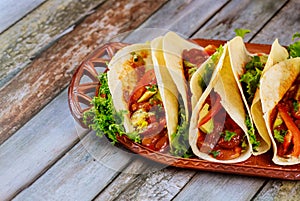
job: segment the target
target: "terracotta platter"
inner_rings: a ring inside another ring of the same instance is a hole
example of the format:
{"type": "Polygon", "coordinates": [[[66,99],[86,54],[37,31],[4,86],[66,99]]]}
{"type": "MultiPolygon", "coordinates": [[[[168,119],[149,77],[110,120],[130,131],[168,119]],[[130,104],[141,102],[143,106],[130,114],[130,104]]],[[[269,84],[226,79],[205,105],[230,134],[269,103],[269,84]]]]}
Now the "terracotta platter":
{"type": "MultiPolygon", "coordinates": [[[[179,158],[166,154],[155,152],[137,143],[135,143],[123,135],[118,137],[119,143],[126,148],[131,151],[151,160],[164,164],[181,168],[195,169],[204,171],[219,172],[244,175],[293,180],[300,180],[300,165],[286,166],[279,166],[274,164],[271,159],[272,157],[272,151],[270,151],[265,154],[258,156],[253,156],[244,162],[232,164],[213,163],[197,158],[179,158]]],[[[100,84],[97,78],[98,74],[106,70],[106,62],[108,62],[119,49],[127,45],[124,43],[108,43],[99,48],[85,59],[82,62],[74,74],[69,87],[68,96],[69,107],[74,118],[81,126],[86,128],[82,121],[83,113],[91,107],[90,102],[97,93],[100,84]]],[[[247,43],[246,46],[249,51],[253,53],[269,53],[271,46],[269,45],[247,43]]],[[[227,41],[200,39],[191,39],[196,43],[204,47],[210,44],[213,45],[218,46],[225,43],[227,41]]]]}

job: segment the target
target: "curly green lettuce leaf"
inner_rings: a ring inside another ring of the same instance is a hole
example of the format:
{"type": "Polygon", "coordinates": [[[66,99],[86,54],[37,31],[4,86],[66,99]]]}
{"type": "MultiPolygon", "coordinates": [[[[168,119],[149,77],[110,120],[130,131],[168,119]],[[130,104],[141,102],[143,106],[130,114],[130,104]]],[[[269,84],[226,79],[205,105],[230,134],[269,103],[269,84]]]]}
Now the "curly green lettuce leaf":
{"type": "Polygon", "coordinates": [[[117,134],[121,136],[121,135],[125,134],[131,139],[136,142],[141,142],[140,136],[136,133],[125,133],[125,130],[123,126],[124,116],[128,111],[121,111],[117,112],[114,107],[111,94],[108,85],[107,75],[108,74],[104,73],[99,76],[99,80],[101,84],[99,90],[99,95],[94,97],[91,103],[92,107],[88,111],[84,112],[83,118],[83,122],[91,129],[95,131],[97,136],[102,137],[105,135],[111,140],[113,144],[117,142],[117,134]]]}
{"type": "Polygon", "coordinates": [[[244,93],[246,98],[249,105],[251,105],[252,102],[256,91],[259,86],[260,77],[266,62],[266,56],[254,56],[251,60],[251,61],[246,64],[245,69],[245,73],[241,76],[240,81],[242,84],[244,93]]]}
{"type": "MultiPolygon", "coordinates": [[[[291,58],[300,57],[300,41],[297,41],[293,43],[288,46],[287,49],[291,58]]],[[[292,41],[293,41],[297,38],[300,38],[300,33],[296,32],[292,37],[292,41]]]]}

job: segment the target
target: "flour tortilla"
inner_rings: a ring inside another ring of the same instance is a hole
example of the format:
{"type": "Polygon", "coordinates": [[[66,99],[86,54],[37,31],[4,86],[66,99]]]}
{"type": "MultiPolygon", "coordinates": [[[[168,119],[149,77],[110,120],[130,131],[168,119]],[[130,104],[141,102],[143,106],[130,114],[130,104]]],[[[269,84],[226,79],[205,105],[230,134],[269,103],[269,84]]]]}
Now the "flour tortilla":
{"type": "Polygon", "coordinates": [[[152,57],[154,66],[154,70],[156,75],[158,86],[159,91],[161,95],[162,101],[163,102],[166,116],[166,122],[168,130],[169,142],[172,143],[171,135],[177,132],[178,120],[178,107],[179,109],[178,100],[178,91],[174,82],[166,66],[162,47],[163,41],[163,37],[158,37],[151,41],[151,45],[152,57]]]}
{"type": "MultiPolygon", "coordinates": [[[[108,76],[108,83],[111,95],[112,95],[113,103],[116,111],[129,111],[127,102],[124,98],[124,91],[127,90],[131,94],[135,87],[138,81],[138,76],[137,78],[136,70],[126,63],[131,57],[131,53],[134,52],[140,54],[142,51],[147,53],[147,58],[144,58],[146,69],[147,70],[153,69],[153,64],[151,54],[151,49],[150,44],[135,44],[124,47],[117,52],[109,63],[108,67],[109,71],[107,72],[108,76]]],[[[135,131],[130,119],[129,113],[124,115],[124,125],[125,131],[129,133],[135,131]]]]}
{"type": "MultiPolygon", "coordinates": [[[[257,88],[252,104],[250,108],[251,115],[253,119],[253,121],[259,133],[262,137],[266,143],[267,147],[264,149],[266,150],[270,149],[271,143],[270,138],[269,138],[265,136],[269,136],[268,133],[265,121],[264,121],[261,103],[260,92],[260,88],[257,88]]],[[[262,75],[270,68],[277,63],[287,60],[287,59],[289,55],[286,49],[279,44],[278,39],[276,39],[273,43],[271,49],[267,62],[262,72],[262,75]]]]}
{"type": "Polygon", "coordinates": [[[289,59],[281,62],[273,66],[266,71],[261,78],[260,83],[260,94],[262,106],[264,117],[269,135],[271,139],[274,151],[273,159],[272,159],[275,164],[282,165],[292,165],[300,163],[300,158],[293,157],[285,158],[279,157],[277,154],[277,147],[272,132],[272,126],[270,123],[270,116],[272,112],[275,107],[292,85],[295,80],[300,72],[300,58],[289,59]]]}
{"type": "MultiPolygon", "coordinates": [[[[255,125],[258,131],[258,135],[253,129],[253,134],[255,134],[258,141],[260,141],[260,146],[257,147],[257,151],[252,153],[254,155],[258,155],[262,154],[266,152],[270,149],[271,145],[271,141],[269,136],[266,130],[266,126],[263,120],[262,113],[261,113],[259,92],[256,92],[253,102],[255,104],[252,106],[248,104],[244,94],[240,80],[241,76],[245,73],[245,65],[252,59],[250,58],[256,54],[250,54],[247,50],[244,43],[242,38],[238,36],[234,38],[229,42],[228,46],[232,69],[234,73],[234,76],[238,85],[244,103],[246,108],[247,113],[250,117],[251,126],[255,125]]],[[[266,64],[264,71],[270,68],[275,63],[285,59],[288,57],[287,51],[282,46],[281,47],[276,39],[272,46],[272,48],[266,64]]]]}
{"type": "Polygon", "coordinates": [[[249,137],[247,133],[247,128],[245,124],[246,112],[245,114],[244,106],[241,95],[236,82],[234,78],[231,66],[227,45],[224,48],[223,55],[222,55],[214,73],[212,77],[212,80],[200,98],[195,107],[192,113],[190,126],[189,131],[189,142],[191,146],[193,153],[202,159],[212,162],[227,163],[235,163],[247,160],[251,155],[252,150],[252,146],[249,142],[249,137]],[[224,108],[228,114],[240,127],[244,132],[247,137],[248,145],[245,151],[237,158],[229,160],[219,160],[203,152],[198,148],[197,144],[198,134],[198,130],[197,126],[199,121],[200,121],[199,116],[200,111],[204,104],[205,100],[209,95],[212,90],[219,94],[221,98],[221,104],[224,108]]]}
{"type": "Polygon", "coordinates": [[[188,120],[189,116],[189,112],[188,99],[190,98],[188,94],[188,89],[189,85],[186,80],[184,75],[182,57],[182,53],[184,49],[189,50],[195,48],[195,49],[204,50],[204,48],[200,46],[186,40],[177,35],[177,34],[173,32],[169,32],[164,36],[163,41],[163,52],[166,64],[171,76],[175,83],[180,95],[181,95],[184,103],[186,116],[186,120],[188,120]]]}
{"type": "MultiPolygon", "coordinates": [[[[206,82],[209,82],[204,84],[206,84],[206,87],[212,79],[214,73],[217,65],[218,64],[221,57],[219,54],[223,53],[217,51],[204,62],[197,70],[193,75],[191,78],[190,82],[191,100],[192,109],[194,109],[196,104],[200,98],[205,89],[200,84],[200,80],[201,82],[203,81],[203,77],[207,76],[206,74],[210,72],[208,71],[212,71],[212,73],[211,78],[206,82]],[[215,56],[215,62],[212,58],[212,56],[215,56]],[[217,57],[216,54],[218,54],[219,55],[217,57]]],[[[227,47],[223,47],[223,49],[224,51],[224,48],[228,48],[227,47]]],[[[224,45],[227,46],[227,44],[224,45]]],[[[224,55],[223,58],[224,60],[224,55]]]]}

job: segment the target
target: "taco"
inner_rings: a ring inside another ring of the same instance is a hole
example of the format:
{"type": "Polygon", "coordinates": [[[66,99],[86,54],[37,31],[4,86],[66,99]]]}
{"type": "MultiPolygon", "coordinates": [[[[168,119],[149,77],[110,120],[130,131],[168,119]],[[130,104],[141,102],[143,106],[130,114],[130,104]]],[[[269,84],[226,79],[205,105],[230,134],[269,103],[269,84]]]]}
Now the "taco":
{"type": "Polygon", "coordinates": [[[189,132],[189,141],[194,154],[201,158],[212,162],[231,163],[240,162],[246,160],[251,156],[252,146],[249,142],[249,138],[247,134],[247,128],[245,124],[246,115],[242,98],[232,72],[227,46],[225,44],[223,52],[218,63],[215,71],[212,76],[212,80],[209,84],[197,103],[194,110],[193,110],[189,132]]]}
{"type": "Polygon", "coordinates": [[[165,68],[161,68],[165,62],[163,54],[160,50],[162,45],[162,37],[154,39],[150,44],[136,44],[128,46],[118,51],[108,65],[108,84],[116,111],[124,111],[124,127],[127,135],[138,134],[141,139],[140,143],[144,146],[152,150],[160,152],[170,152],[174,155],[179,156],[187,156],[188,148],[188,137],[185,132],[186,137],[186,147],[179,131],[184,129],[183,120],[178,118],[183,115],[180,109],[180,105],[178,101],[178,91],[170,76],[165,68]]]}
{"type": "Polygon", "coordinates": [[[253,154],[256,155],[262,154],[266,152],[270,149],[271,145],[271,141],[269,137],[263,117],[261,106],[259,88],[259,82],[261,74],[262,74],[273,65],[288,58],[288,54],[287,50],[278,43],[278,40],[275,40],[271,48],[269,55],[263,54],[262,53],[250,54],[247,50],[243,41],[242,37],[236,37],[230,41],[228,45],[231,62],[235,78],[237,82],[248,114],[247,121],[248,131],[250,136],[250,140],[253,146],[253,154]]]}
{"type": "Polygon", "coordinates": [[[268,131],[271,138],[274,151],[273,160],[274,163],[280,165],[291,165],[300,163],[300,58],[293,58],[279,63],[273,66],[263,74],[260,83],[260,94],[264,116],[268,131]]]}
{"type": "MultiPolygon", "coordinates": [[[[191,108],[190,98],[191,94],[189,84],[195,71],[204,63],[215,50],[212,48],[206,50],[202,47],[196,44],[186,40],[173,32],[168,32],[163,39],[163,49],[164,57],[166,62],[166,66],[168,69],[173,80],[176,85],[178,91],[182,98],[184,103],[186,116],[189,118],[189,113],[192,107],[191,108]],[[213,49],[213,51],[210,50],[213,49]]],[[[196,93],[198,98],[201,96],[202,91],[194,89],[193,93],[196,93]]]]}

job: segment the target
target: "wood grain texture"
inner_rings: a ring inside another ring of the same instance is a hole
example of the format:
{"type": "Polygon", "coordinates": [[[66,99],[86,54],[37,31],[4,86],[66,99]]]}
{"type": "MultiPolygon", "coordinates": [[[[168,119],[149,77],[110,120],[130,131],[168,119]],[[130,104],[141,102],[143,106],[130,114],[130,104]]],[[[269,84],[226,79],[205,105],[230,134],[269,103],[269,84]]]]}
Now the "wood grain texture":
{"type": "Polygon", "coordinates": [[[271,201],[269,200],[279,201],[283,200],[288,201],[299,201],[300,199],[300,186],[299,182],[289,181],[272,180],[266,184],[259,194],[255,197],[254,201],[271,201]]]}
{"type": "MultiPolygon", "coordinates": [[[[105,1],[103,0],[86,0],[82,1],[66,0],[63,1],[59,0],[48,0],[43,4],[21,20],[9,29],[4,32],[0,35],[0,61],[1,65],[0,72],[0,87],[1,87],[11,80],[14,76],[24,68],[37,56],[43,51],[53,44],[56,40],[67,32],[72,30],[72,25],[73,25],[86,16],[91,13],[92,9],[105,1]]],[[[17,6],[21,4],[26,4],[29,0],[21,1],[14,2],[17,6]]],[[[22,9],[19,7],[13,6],[8,9],[22,9]]]]}
{"type": "Polygon", "coordinates": [[[0,103],[3,109],[0,112],[0,125],[3,125],[3,129],[0,130],[0,144],[4,141],[26,122],[30,118],[54,97],[64,89],[69,83],[73,72],[86,55],[90,53],[98,46],[118,33],[134,29],[165,2],[164,0],[146,1],[148,0],[132,1],[119,1],[114,0],[105,2],[95,13],[88,17],[69,34],[63,37],[56,43],[44,52],[29,66],[11,80],[11,82],[0,90],[0,103]]]}
{"type": "Polygon", "coordinates": [[[228,40],[232,39],[235,35],[234,29],[238,28],[249,29],[252,31],[245,36],[245,41],[249,41],[254,34],[258,32],[273,16],[288,0],[278,0],[280,1],[266,0],[263,1],[259,0],[247,0],[243,1],[237,0],[233,0],[216,15],[206,24],[202,27],[200,31],[196,33],[193,37],[198,38],[206,38],[215,39],[228,40]]]}
{"type": "Polygon", "coordinates": [[[16,0],[7,0],[5,1],[1,1],[0,4],[0,11],[1,9],[0,16],[0,33],[2,32],[10,26],[12,25],[23,17],[38,6],[46,0],[24,0],[20,1],[16,0]]]}
{"type": "Polygon", "coordinates": [[[195,32],[197,30],[208,20],[221,8],[229,1],[227,0],[219,0],[212,3],[209,1],[199,1],[183,0],[185,1],[179,0],[174,0],[164,5],[158,12],[153,15],[144,23],[138,28],[162,28],[168,30],[174,31],[186,37],[190,37],[191,33],[195,32]]]}
{"type": "Polygon", "coordinates": [[[41,200],[50,200],[54,201],[67,200],[71,201],[76,200],[84,201],[92,200],[114,177],[118,176],[119,172],[131,161],[131,154],[120,150],[116,147],[110,144],[106,138],[99,139],[94,132],[90,132],[82,141],[75,146],[60,160],[54,165],[40,178],[31,186],[13,199],[22,201],[41,200]]]}
{"type": "Polygon", "coordinates": [[[174,199],[176,201],[191,201],[196,200],[207,201],[211,200],[218,201],[228,200],[233,201],[246,201],[250,200],[253,196],[259,189],[263,185],[264,179],[260,179],[247,177],[243,177],[235,175],[227,175],[215,173],[198,173],[182,190],[174,199]]]}
{"type": "Polygon", "coordinates": [[[84,135],[84,129],[77,133],[75,121],[70,114],[66,100],[67,98],[67,92],[65,91],[55,99],[18,131],[8,140],[0,146],[0,200],[5,200],[10,198],[33,181],[58,159],[62,154],[76,143],[78,142],[78,134],[84,135]]]}
{"type": "Polygon", "coordinates": [[[284,45],[288,45],[292,43],[291,39],[293,34],[297,32],[300,32],[299,30],[300,24],[300,12],[299,14],[300,6],[300,1],[298,0],[293,0],[288,2],[286,6],[281,10],[279,12],[263,29],[253,40],[253,42],[258,43],[267,43],[271,44],[277,38],[278,38],[280,43],[284,45]]]}
{"type": "Polygon", "coordinates": [[[123,169],[121,174],[109,185],[102,191],[99,194],[94,200],[96,201],[100,201],[104,200],[107,201],[111,201],[116,199],[127,189],[140,179],[144,175],[149,174],[149,173],[161,170],[164,166],[153,162],[143,158],[138,158],[134,160],[124,169],[123,169]]]}

